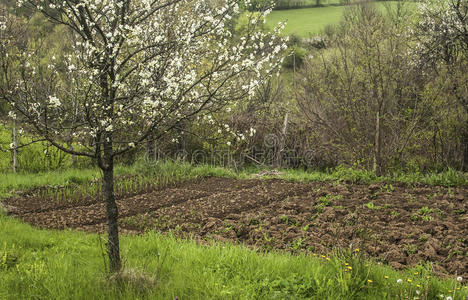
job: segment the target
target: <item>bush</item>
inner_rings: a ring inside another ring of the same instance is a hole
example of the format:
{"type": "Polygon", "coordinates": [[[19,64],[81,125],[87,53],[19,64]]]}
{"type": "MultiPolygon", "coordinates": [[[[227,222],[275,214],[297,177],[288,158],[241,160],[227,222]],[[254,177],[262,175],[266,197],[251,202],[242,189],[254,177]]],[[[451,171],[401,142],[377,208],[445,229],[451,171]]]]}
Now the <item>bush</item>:
{"type": "Polygon", "coordinates": [[[298,46],[294,46],[289,48],[288,53],[284,61],[283,66],[291,69],[295,67],[299,67],[303,65],[308,54],[307,50],[301,47],[298,46]]]}
{"type": "MultiPolygon", "coordinates": [[[[66,168],[72,166],[72,160],[70,155],[45,142],[37,142],[18,149],[18,170],[21,172],[26,172],[35,173],[66,168]]],[[[11,140],[11,129],[7,126],[0,126],[0,172],[8,172],[12,170],[12,156],[9,147],[11,140]]],[[[89,167],[91,164],[91,159],[84,157],[76,157],[75,162],[75,167],[81,168],[84,167],[89,167]]],[[[19,144],[27,144],[34,140],[30,137],[19,137],[19,144]]]]}

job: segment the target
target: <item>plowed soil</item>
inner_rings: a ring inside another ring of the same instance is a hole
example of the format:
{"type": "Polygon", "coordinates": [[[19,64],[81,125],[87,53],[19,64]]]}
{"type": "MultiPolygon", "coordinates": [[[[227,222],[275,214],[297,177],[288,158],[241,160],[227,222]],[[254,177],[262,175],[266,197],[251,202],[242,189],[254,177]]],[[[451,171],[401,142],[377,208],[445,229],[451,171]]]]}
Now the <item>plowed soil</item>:
{"type": "MultiPolygon", "coordinates": [[[[214,240],[241,243],[263,250],[307,251],[317,253],[327,253],[336,248],[359,249],[360,253],[367,255],[398,269],[416,265],[421,262],[432,262],[434,272],[439,275],[456,274],[468,278],[468,187],[453,188],[380,184],[365,185],[331,182],[294,183],[277,179],[261,180],[239,180],[224,178],[206,178],[180,184],[141,195],[117,200],[120,211],[119,224],[123,233],[139,233],[150,230],[173,233],[178,236],[210,241],[214,240]]],[[[5,201],[17,217],[40,228],[72,228],[95,232],[105,232],[105,203],[89,201],[82,203],[60,203],[53,205],[43,199],[25,196],[18,196],[5,201]]]]}

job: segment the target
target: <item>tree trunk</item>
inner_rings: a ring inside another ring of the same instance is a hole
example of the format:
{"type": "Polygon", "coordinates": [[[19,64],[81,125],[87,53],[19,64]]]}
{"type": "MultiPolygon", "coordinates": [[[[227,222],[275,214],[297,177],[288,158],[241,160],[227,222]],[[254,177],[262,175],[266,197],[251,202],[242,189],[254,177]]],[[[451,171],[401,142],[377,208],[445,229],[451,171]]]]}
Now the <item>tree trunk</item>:
{"type": "Polygon", "coordinates": [[[105,165],[103,169],[103,191],[106,204],[106,211],[108,226],[108,246],[109,268],[110,272],[118,272],[121,268],[121,264],[119,244],[118,221],[118,208],[115,201],[114,190],[114,175],[112,149],[112,142],[106,142],[104,146],[104,157],[105,165]]]}
{"type": "Polygon", "coordinates": [[[380,176],[381,167],[380,154],[381,150],[380,139],[380,112],[378,111],[376,115],[375,133],[374,148],[373,162],[373,166],[372,170],[376,175],[380,176]]]}
{"type": "MultiPolygon", "coordinates": [[[[283,124],[283,126],[281,132],[281,136],[279,140],[279,144],[276,146],[278,147],[276,155],[276,166],[278,167],[282,167],[283,165],[283,159],[282,155],[284,150],[285,150],[286,144],[286,139],[288,126],[289,118],[289,114],[287,111],[284,117],[283,124]]],[[[290,162],[285,162],[288,163],[290,162]]]]}
{"type": "MultiPolygon", "coordinates": [[[[73,154],[71,154],[72,167],[75,167],[76,165],[76,156],[73,154]]],[[[71,140],[67,142],[67,146],[73,151],[74,151],[74,148],[72,143],[71,140]]]]}
{"type": "Polygon", "coordinates": [[[148,160],[152,160],[151,161],[155,159],[155,142],[153,132],[151,132],[148,137],[147,142],[147,150],[148,160]]]}
{"type": "Polygon", "coordinates": [[[462,165],[462,169],[464,172],[468,172],[468,120],[465,124],[465,132],[463,138],[464,148],[464,152],[462,165]]]}
{"type": "Polygon", "coordinates": [[[12,168],[14,173],[18,172],[17,171],[17,167],[18,145],[18,138],[17,134],[16,121],[14,121],[12,129],[12,147],[12,168]]]}

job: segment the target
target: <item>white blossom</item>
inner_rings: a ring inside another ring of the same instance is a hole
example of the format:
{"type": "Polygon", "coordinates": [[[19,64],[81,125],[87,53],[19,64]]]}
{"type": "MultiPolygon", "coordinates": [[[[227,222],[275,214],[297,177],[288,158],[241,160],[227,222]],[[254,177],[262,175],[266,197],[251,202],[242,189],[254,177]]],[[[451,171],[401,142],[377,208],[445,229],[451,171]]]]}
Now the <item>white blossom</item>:
{"type": "Polygon", "coordinates": [[[61,103],[59,99],[55,96],[51,96],[53,95],[49,96],[49,103],[51,107],[57,107],[61,105],[61,103]]]}

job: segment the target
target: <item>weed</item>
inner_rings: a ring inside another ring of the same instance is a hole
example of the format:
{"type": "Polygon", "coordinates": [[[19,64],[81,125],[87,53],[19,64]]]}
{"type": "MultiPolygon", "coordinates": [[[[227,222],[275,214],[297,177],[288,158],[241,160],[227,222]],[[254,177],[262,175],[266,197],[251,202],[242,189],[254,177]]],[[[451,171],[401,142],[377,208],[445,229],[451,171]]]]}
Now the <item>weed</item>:
{"type": "Polygon", "coordinates": [[[377,206],[373,204],[375,203],[371,202],[369,202],[366,204],[365,205],[368,209],[377,210],[384,208],[381,206],[377,206]]]}
{"type": "Polygon", "coordinates": [[[303,242],[304,242],[303,238],[299,237],[297,238],[292,242],[291,249],[295,250],[299,250],[300,249],[303,247],[303,242]]]}
{"type": "Polygon", "coordinates": [[[403,247],[403,251],[408,255],[411,255],[417,253],[417,246],[413,244],[407,244],[403,247]]]}
{"type": "Polygon", "coordinates": [[[423,207],[418,210],[418,214],[420,215],[422,220],[429,221],[433,219],[434,218],[430,215],[434,212],[434,210],[426,206],[424,207],[423,207]]]}
{"type": "Polygon", "coordinates": [[[395,189],[394,188],[392,184],[386,184],[380,188],[381,192],[387,192],[389,193],[394,192],[395,189]]]}

